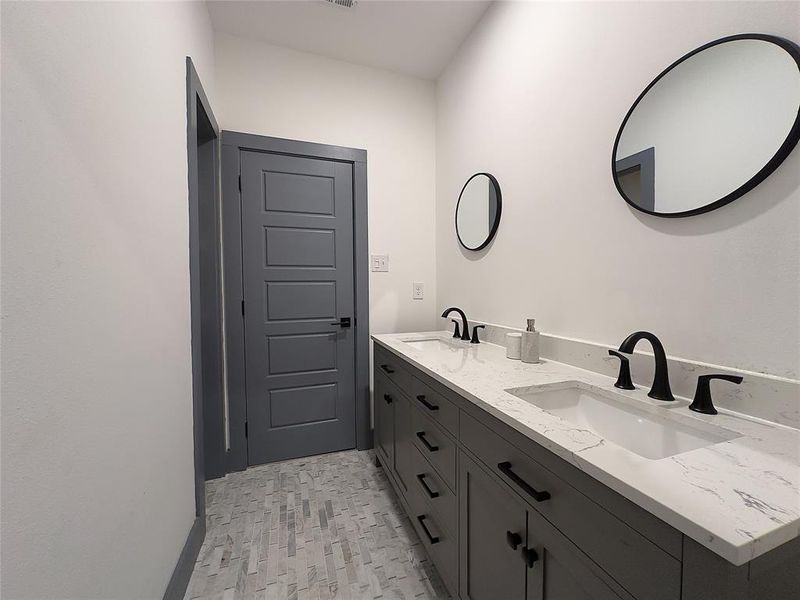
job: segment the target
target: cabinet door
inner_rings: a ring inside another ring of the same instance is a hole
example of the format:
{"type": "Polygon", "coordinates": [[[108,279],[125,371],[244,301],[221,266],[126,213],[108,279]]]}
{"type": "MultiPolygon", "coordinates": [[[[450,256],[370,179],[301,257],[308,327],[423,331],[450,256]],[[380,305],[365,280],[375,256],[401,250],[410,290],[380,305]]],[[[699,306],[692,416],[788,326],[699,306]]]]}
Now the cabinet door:
{"type": "MultiPolygon", "coordinates": [[[[608,576],[555,528],[535,511],[531,511],[528,517],[528,535],[526,547],[532,549],[535,554],[529,555],[531,562],[527,563],[527,600],[620,600],[620,596],[611,589],[608,576]]],[[[625,598],[630,596],[613,584],[625,598]]]]}
{"type": "Polygon", "coordinates": [[[522,548],[527,538],[527,510],[512,494],[500,485],[462,451],[459,455],[459,475],[460,535],[459,544],[460,566],[459,586],[461,598],[468,600],[524,600],[526,596],[526,565],[523,559],[522,548]]]}
{"type": "Polygon", "coordinates": [[[394,470],[394,451],[395,447],[394,424],[394,415],[396,398],[397,394],[391,392],[382,375],[375,371],[375,395],[374,399],[375,411],[375,445],[378,457],[387,469],[394,470]]]}
{"type": "Polygon", "coordinates": [[[398,395],[394,402],[395,438],[394,468],[399,484],[406,492],[414,474],[413,469],[414,449],[412,440],[411,409],[410,401],[404,395],[398,395]]]}

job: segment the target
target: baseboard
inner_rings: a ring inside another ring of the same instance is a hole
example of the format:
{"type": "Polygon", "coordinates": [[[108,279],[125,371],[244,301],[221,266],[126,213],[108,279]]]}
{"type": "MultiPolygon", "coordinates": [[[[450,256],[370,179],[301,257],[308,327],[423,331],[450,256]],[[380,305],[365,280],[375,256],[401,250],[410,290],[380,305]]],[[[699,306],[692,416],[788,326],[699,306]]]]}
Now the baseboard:
{"type": "Polygon", "coordinates": [[[206,526],[204,517],[197,517],[191,528],[163,597],[163,600],[182,600],[185,595],[199,552],[204,540],[206,526]]]}

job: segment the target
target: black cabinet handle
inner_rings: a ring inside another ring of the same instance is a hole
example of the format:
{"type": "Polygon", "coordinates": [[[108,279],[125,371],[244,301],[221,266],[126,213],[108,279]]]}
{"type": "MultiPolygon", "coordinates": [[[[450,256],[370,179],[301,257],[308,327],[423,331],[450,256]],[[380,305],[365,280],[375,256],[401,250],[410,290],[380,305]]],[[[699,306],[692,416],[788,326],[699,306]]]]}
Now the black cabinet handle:
{"type": "Polygon", "coordinates": [[[425,474],[417,474],[417,478],[424,489],[431,499],[439,497],[439,492],[433,491],[428,485],[425,480],[425,474]]]}
{"type": "Polygon", "coordinates": [[[416,433],[416,435],[430,452],[435,452],[439,450],[438,446],[430,444],[425,437],[425,432],[421,431],[416,433]]]}
{"type": "Polygon", "coordinates": [[[384,364],[379,367],[385,372],[388,374],[393,374],[395,371],[388,365],[384,364]]]}
{"type": "Polygon", "coordinates": [[[383,397],[387,404],[391,404],[393,400],[392,396],[388,394],[384,394],[383,397]]]}
{"type": "Polygon", "coordinates": [[[497,465],[498,469],[519,487],[532,497],[537,503],[548,499],[551,497],[548,491],[538,491],[535,489],[512,470],[510,462],[506,461],[507,462],[502,462],[497,465]]]}
{"type": "Polygon", "coordinates": [[[419,402],[423,404],[426,408],[432,411],[436,411],[440,410],[438,405],[434,405],[427,401],[425,395],[417,395],[416,398],[419,402]]]}
{"type": "Polygon", "coordinates": [[[506,539],[509,546],[515,551],[522,540],[521,537],[518,533],[514,533],[510,531],[506,531],[506,539]]]}
{"type": "Polygon", "coordinates": [[[416,517],[417,518],[422,528],[429,540],[432,545],[438,543],[440,540],[438,536],[433,536],[430,532],[428,528],[425,523],[426,515],[421,515],[416,517]]]}
{"type": "Polygon", "coordinates": [[[538,553],[532,548],[528,548],[524,546],[522,548],[522,555],[528,567],[532,568],[534,564],[538,559],[538,553]]]}

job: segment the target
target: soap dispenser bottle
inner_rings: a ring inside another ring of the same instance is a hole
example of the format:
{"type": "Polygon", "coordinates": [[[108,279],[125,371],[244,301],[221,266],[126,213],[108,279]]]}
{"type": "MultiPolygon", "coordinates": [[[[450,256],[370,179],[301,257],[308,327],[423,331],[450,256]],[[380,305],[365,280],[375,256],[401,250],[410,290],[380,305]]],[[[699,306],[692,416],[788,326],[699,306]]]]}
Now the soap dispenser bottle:
{"type": "Polygon", "coordinates": [[[535,319],[527,319],[527,329],[522,333],[521,348],[521,361],[527,363],[540,363],[539,350],[539,332],[535,330],[535,319]]]}

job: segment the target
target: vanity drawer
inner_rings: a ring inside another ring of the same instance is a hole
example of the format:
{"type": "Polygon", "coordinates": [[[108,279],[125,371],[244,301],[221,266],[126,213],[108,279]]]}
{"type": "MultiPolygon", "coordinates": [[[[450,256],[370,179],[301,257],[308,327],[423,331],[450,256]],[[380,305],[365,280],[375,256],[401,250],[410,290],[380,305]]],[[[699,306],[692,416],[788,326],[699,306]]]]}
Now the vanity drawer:
{"type": "Polygon", "coordinates": [[[456,460],[457,448],[456,444],[434,420],[415,406],[411,418],[411,426],[412,440],[422,456],[427,460],[451,489],[455,489],[456,475],[456,460]]]}
{"type": "Polygon", "coordinates": [[[638,598],[657,600],[675,600],[680,598],[681,566],[679,561],[577,490],[505,439],[467,414],[462,414],[460,420],[460,439],[464,446],[531,506],[542,515],[621,585],[638,598]]]}
{"type": "Polygon", "coordinates": [[[457,496],[444,482],[442,478],[431,466],[416,447],[411,448],[412,458],[412,476],[409,485],[430,507],[436,519],[440,523],[452,533],[458,532],[458,511],[457,496]]]}
{"type": "Polygon", "coordinates": [[[415,490],[407,496],[408,505],[410,510],[409,517],[426,550],[431,558],[438,572],[452,596],[457,598],[458,566],[458,537],[455,531],[443,526],[439,516],[436,512],[432,511],[430,505],[424,500],[422,495],[415,490]]]}
{"type": "Polygon", "coordinates": [[[374,347],[374,368],[376,372],[380,372],[396,385],[402,391],[410,396],[411,394],[413,376],[402,366],[404,362],[394,354],[375,344],[374,347]]]}
{"type": "Polygon", "coordinates": [[[448,400],[442,395],[414,376],[412,379],[410,395],[412,399],[417,406],[419,408],[453,435],[456,436],[458,429],[458,409],[452,402],[448,400]]]}

